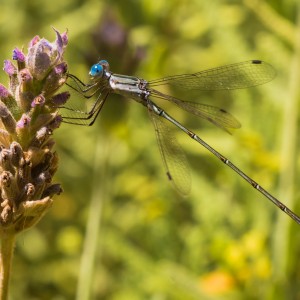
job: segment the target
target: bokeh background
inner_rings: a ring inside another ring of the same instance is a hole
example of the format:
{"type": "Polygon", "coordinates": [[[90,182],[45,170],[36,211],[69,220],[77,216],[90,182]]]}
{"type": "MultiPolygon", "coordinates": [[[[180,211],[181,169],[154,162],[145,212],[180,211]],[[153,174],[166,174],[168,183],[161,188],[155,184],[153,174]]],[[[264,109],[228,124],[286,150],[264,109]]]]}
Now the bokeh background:
{"type": "MultiPolygon", "coordinates": [[[[132,100],[111,96],[93,127],[75,126],[64,124],[55,133],[57,151],[60,157],[60,169],[55,179],[63,185],[64,193],[56,199],[52,210],[35,228],[19,236],[15,252],[11,285],[11,299],[81,299],[137,300],[250,299],[300,299],[300,227],[208,152],[176,130],[173,131],[189,158],[193,184],[191,194],[185,198],[180,197],[168,183],[155,139],[155,134],[146,109],[132,100]]],[[[70,71],[87,82],[89,67],[100,59],[108,60],[113,72],[153,79],[168,75],[194,72],[221,65],[252,59],[262,59],[272,64],[277,71],[277,78],[268,84],[254,88],[224,93],[199,94],[195,100],[224,108],[237,117],[244,126],[231,136],[206,122],[189,116],[170,105],[165,106],[169,113],[197,132],[202,138],[230,159],[264,187],[299,214],[299,153],[298,124],[300,73],[300,6],[298,0],[281,1],[235,0],[177,0],[161,1],[145,0],[85,1],[81,0],[23,1],[2,1],[0,21],[1,61],[10,57],[14,47],[26,47],[35,34],[54,41],[53,26],[60,31],[69,30],[69,44],[65,55],[70,71]]],[[[3,71],[0,76],[2,84],[8,82],[3,71]]]]}

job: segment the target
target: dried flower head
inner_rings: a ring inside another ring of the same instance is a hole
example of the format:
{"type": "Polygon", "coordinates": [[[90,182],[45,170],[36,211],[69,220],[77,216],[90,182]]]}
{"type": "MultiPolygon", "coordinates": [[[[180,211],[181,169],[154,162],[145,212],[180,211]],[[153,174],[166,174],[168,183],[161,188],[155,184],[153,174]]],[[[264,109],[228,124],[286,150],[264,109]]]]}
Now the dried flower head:
{"type": "Polygon", "coordinates": [[[63,54],[68,41],[67,32],[61,34],[55,30],[56,40],[52,43],[43,38],[36,36],[30,41],[27,55],[18,48],[14,48],[12,59],[4,61],[4,70],[9,77],[9,87],[0,84],[0,201],[0,235],[8,232],[17,233],[32,226],[38,222],[52,204],[52,195],[61,193],[62,189],[59,184],[51,183],[58,166],[58,156],[53,150],[54,142],[52,138],[53,130],[59,127],[62,120],[58,113],[57,108],[69,99],[69,92],[57,93],[58,89],[66,82],[67,65],[63,58],[63,54]]]}

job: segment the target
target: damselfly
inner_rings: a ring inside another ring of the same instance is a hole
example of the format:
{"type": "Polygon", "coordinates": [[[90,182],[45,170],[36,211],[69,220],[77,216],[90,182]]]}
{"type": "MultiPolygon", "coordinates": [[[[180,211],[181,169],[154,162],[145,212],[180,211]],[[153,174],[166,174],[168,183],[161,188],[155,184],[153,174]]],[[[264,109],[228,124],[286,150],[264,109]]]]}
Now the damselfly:
{"type": "Polygon", "coordinates": [[[87,99],[94,99],[91,108],[84,112],[77,110],[75,116],[67,116],[63,119],[65,123],[81,125],[92,125],[95,121],[108,97],[112,92],[133,99],[147,108],[154,126],[161,155],[168,178],[181,194],[188,194],[190,187],[190,177],[185,156],[164,120],[169,122],[176,126],[218,158],[251,185],[299,224],[300,220],[298,216],[225,157],[209,145],[195,133],[188,129],[172,117],[168,113],[153,102],[154,98],[163,99],[175,104],[182,109],[199,117],[203,118],[228,132],[233,129],[239,128],[240,124],[233,116],[226,111],[217,107],[193,102],[184,101],[158,91],[157,87],[167,85],[186,90],[227,90],[247,88],[267,83],[275,77],[275,71],[271,65],[260,60],[253,60],[219,67],[190,74],[176,75],[150,81],[131,76],[115,74],[110,71],[108,61],[101,60],[90,68],[90,84],[85,84],[74,75],[68,74],[67,85],[87,99]]]}

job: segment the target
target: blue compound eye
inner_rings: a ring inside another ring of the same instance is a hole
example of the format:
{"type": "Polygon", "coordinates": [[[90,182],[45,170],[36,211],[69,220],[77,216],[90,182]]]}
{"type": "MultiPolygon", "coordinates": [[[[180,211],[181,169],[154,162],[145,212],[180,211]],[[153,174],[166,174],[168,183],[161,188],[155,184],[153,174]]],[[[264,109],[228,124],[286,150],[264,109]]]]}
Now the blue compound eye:
{"type": "Polygon", "coordinates": [[[101,77],[103,74],[103,67],[102,65],[98,63],[98,64],[93,65],[90,70],[89,75],[93,77],[101,77]]]}

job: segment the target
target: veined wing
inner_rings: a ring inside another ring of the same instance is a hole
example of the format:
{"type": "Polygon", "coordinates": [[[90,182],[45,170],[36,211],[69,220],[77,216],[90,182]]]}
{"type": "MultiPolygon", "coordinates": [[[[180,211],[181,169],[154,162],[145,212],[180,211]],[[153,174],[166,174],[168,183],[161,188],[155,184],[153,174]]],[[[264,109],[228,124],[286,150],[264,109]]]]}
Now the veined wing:
{"type": "Polygon", "coordinates": [[[178,87],[182,89],[197,90],[226,90],[246,88],[263,84],[269,82],[276,76],[276,72],[272,66],[264,61],[255,60],[248,61],[227,65],[206,70],[191,74],[186,74],[171,76],[160,79],[149,81],[149,87],[155,87],[163,85],[169,85],[178,87]]]}
{"type": "Polygon", "coordinates": [[[150,110],[149,111],[150,117],[154,125],[158,144],[162,159],[169,179],[174,187],[181,195],[185,196],[190,193],[191,185],[191,178],[188,161],[181,147],[174,136],[171,130],[165,120],[160,117],[150,110]]]}
{"type": "Polygon", "coordinates": [[[194,102],[184,101],[174,97],[162,93],[151,88],[151,95],[154,97],[170,101],[172,103],[174,103],[182,109],[190,113],[207,120],[213,124],[230,133],[232,132],[232,129],[237,129],[241,127],[240,122],[233,116],[229,113],[223,109],[213,106],[194,102]]]}

